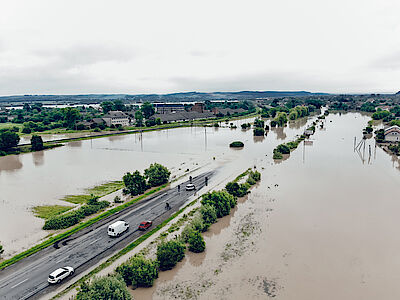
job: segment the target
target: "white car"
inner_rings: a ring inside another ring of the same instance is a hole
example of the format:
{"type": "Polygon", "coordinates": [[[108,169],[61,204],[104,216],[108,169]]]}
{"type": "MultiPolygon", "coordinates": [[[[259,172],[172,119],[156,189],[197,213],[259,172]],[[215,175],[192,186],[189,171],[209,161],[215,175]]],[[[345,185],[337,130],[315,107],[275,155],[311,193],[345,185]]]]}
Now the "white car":
{"type": "Polygon", "coordinates": [[[108,230],[107,231],[109,236],[114,237],[118,237],[123,233],[128,230],[129,230],[129,225],[127,222],[120,220],[119,220],[108,226],[108,230]]]}
{"type": "Polygon", "coordinates": [[[193,184],[187,184],[186,187],[186,191],[190,191],[195,190],[195,185],[193,184]]]}
{"type": "Polygon", "coordinates": [[[48,278],[48,282],[51,284],[59,283],[65,278],[71,275],[73,275],[74,271],[75,270],[71,267],[67,266],[67,267],[60,268],[51,273],[48,278]]]}

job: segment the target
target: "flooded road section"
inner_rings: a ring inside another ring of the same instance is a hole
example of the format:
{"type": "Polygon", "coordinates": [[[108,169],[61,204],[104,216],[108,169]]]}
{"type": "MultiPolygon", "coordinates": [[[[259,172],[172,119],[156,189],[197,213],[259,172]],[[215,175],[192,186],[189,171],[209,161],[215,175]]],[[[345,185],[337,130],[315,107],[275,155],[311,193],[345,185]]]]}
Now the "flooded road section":
{"type": "Polygon", "coordinates": [[[398,162],[378,148],[374,149],[374,140],[367,140],[359,153],[353,150],[354,138],[360,139],[360,134],[368,119],[355,113],[343,115],[328,115],[325,130],[318,129],[306,146],[302,144],[291,154],[289,159],[276,164],[269,157],[257,163],[257,168],[262,174],[262,180],[247,197],[242,199],[233,213],[211,226],[210,231],[205,233],[206,251],[201,254],[188,253],[185,259],[174,269],[160,274],[155,286],[149,289],[140,288],[131,292],[136,299],[294,299],[298,300],[321,299],[344,300],[365,299],[400,299],[400,237],[398,233],[400,226],[400,172],[398,162]]]}
{"type": "Polygon", "coordinates": [[[221,168],[220,172],[211,180],[210,184],[216,184],[227,179],[235,177],[247,168],[272,155],[272,149],[285,139],[289,140],[302,133],[307,122],[312,122],[305,119],[299,120],[286,128],[270,131],[266,137],[253,137],[252,130],[242,131],[239,124],[252,121],[252,118],[232,122],[238,129],[193,127],[173,129],[120,136],[115,136],[67,143],[66,146],[46,151],[25,154],[17,156],[13,155],[0,158],[0,228],[8,228],[0,231],[0,243],[6,248],[3,257],[7,258],[16,253],[33,245],[49,234],[41,229],[45,220],[34,217],[31,210],[36,205],[70,204],[59,200],[66,195],[82,193],[86,189],[108,181],[121,180],[124,173],[138,169],[142,171],[152,163],[157,162],[167,166],[172,171],[172,175],[178,177],[196,169],[200,172],[221,168]],[[243,150],[229,149],[229,143],[236,140],[244,141],[245,146],[243,150]]]}

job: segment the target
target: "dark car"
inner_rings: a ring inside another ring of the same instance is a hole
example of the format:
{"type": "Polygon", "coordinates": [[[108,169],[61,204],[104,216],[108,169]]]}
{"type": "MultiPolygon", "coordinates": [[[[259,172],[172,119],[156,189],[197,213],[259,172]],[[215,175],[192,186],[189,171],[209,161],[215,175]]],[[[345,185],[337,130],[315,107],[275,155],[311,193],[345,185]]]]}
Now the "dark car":
{"type": "Polygon", "coordinates": [[[146,230],[150,227],[152,226],[152,221],[145,221],[141,223],[140,224],[138,228],[140,230],[146,230]]]}

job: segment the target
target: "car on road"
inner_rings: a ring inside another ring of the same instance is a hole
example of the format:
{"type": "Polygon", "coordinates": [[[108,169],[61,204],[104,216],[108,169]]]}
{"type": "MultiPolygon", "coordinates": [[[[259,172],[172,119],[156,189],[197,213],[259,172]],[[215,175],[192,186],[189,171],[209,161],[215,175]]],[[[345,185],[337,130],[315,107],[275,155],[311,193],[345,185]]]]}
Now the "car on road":
{"type": "Polygon", "coordinates": [[[143,221],[145,222],[141,222],[138,228],[140,230],[146,230],[150,227],[152,226],[152,221],[143,221]]]}
{"type": "Polygon", "coordinates": [[[48,278],[48,282],[51,284],[60,283],[62,280],[71,275],[73,275],[74,271],[75,270],[71,267],[67,266],[58,269],[51,273],[48,278]]]}
{"type": "Polygon", "coordinates": [[[129,225],[127,222],[120,220],[119,220],[108,226],[108,232],[107,230],[108,235],[112,237],[119,236],[124,232],[128,230],[129,230],[129,225]]]}
{"type": "Polygon", "coordinates": [[[187,184],[186,187],[186,191],[191,191],[196,189],[194,184],[187,184]]]}

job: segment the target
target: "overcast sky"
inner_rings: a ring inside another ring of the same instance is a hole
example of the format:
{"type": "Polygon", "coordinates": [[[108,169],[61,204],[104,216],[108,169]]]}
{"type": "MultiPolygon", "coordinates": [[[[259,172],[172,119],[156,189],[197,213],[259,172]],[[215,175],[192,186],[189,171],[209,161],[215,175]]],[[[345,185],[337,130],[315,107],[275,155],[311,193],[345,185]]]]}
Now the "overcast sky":
{"type": "Polygon", "coordinates": [[[105,0],[64,0],[0,0],[0,95],[25,94],[127,93],[161,93],[193,91],[288,90],[305,90],[315,92],[352,93],[357,92],[397,92],[400,88],[400,0],[248,0],[244,1],[226,0],[162,0],[158,1],[146,0],[105,0]]]}

